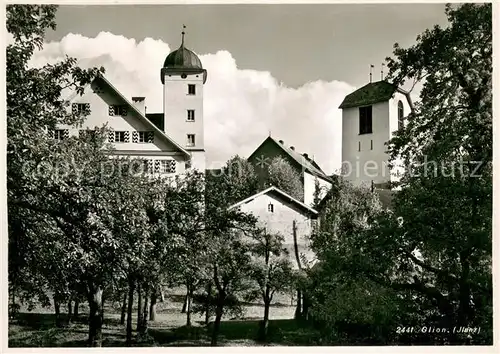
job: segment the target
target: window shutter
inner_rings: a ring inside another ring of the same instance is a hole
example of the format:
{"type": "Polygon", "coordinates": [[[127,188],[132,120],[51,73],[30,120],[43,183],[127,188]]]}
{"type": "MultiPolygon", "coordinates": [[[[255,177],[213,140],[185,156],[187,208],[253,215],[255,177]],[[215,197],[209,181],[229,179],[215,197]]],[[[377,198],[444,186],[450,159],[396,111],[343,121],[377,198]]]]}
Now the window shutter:
{"type": "Polygon", "coordinates": [[[132,134],[132,142],[134,143],[138,143],[138,137],[139,133],[136,131],[135,130],[132,134]]]}
{"type": "Polygon", "coordinates": [[[171,173],[175,173],[176,169],[176,161],[172,159],[168,161],[168,172],[171,173]]]}
{"type": "Polygon", "coordinates": [[[108,142],[112,143],[113,142],[115,141],[115,135],[114,131],[110,130],[112,131],[109,131],[108,136],[108,142]]]}
{"type": "Polygon", "coordinates": [[[69,131],[68,129],[64,129],[62,133],[63,140],[64,139],[70,138],[69,137],[69,131]]]}
{"type": "Polygon", "coordinates": [[[72,113],[73,115],[77,115],[78,113],[78,105],[77,103],[73,103],[72,106],[72,113]]]}
{"type": "Polygon", "coordinates": [[[130,133],[129,131],[125,131],[124,134],[124,142],[128,143],[130,140],[130,133]]]}
{"type": "Polygon", "coordinates": [[[153,143],[154,141],[154,133],[155,132],[151,131],[149,133],[148,131],[147,138],[147,142],[149,143],[153,143]]]}
{"type": "Polygon", "coordinates": [[[160,160],[155,160],[154,163],[154,173],[160,173],[160,160]]]}
{"type": "Polygon", "coordinates": [[[90,103],[85,103],[84,110],[85,110],[85,114],[89,114],[90,112],[90,103]]]}
{"type": "Polygon", "coordinates": [[[109,107],[109,111],[108,109],[109,116],[114,116],[115,114],[114,107],[115,106],[111,105],[109,107]]]}
{"type": "Polygon", "coordinates": [[[121,115],[123,116],[127,116],[127,108],[126,106],[122,106],[121,109],[121,115]]]}

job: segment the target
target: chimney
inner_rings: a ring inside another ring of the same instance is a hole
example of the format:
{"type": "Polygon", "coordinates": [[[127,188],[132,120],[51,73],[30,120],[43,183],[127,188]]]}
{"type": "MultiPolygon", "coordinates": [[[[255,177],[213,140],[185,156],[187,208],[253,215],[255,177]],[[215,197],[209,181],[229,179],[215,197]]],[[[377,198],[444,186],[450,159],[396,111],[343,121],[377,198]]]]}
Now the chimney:
{"type": "Polygon", "coordinates": [[[283,145],[284,143],[284,141],[283,140],[279,140],[279,143],[283,145]]]}
{"type": "Polygon", "coordinates": [[[303,153],[303,157],[307,160],[309,160],[308,154],[307,153],[303,153]]]}
{"type": "Polygon", "coordinates": [[[291,150],[295,151],[295,147],[294,146],[290,146],[290,148],[291,150]]]}
{"type": "Polygon", "coordinates": [[[146,114],[145,109],[146,109],[145,104],[145,97],[132,97],[132,101],[134,106],[144,115],[146,114]]]}

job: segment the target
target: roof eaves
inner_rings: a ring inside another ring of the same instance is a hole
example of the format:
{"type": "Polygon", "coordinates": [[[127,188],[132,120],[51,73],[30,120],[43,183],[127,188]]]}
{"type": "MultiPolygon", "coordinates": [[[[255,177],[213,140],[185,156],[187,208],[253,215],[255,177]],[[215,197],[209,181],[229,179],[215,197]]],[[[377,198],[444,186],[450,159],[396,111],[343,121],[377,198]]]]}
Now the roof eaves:
{"type": "Polygon", "coordinates": [[[162,131],[154,124],[141,112],[118,90],[101,74],[98,74],[98,78],[102,79],[113,91],[118,94],[121,99],[125,101],[126,104],[130,106],[141,119],[146,122],[158,133],[162,136],[169,142],[172,144],[187,156],[191,156],[189,152],[180,146],[177,142],[167,135],[162,131]]]}

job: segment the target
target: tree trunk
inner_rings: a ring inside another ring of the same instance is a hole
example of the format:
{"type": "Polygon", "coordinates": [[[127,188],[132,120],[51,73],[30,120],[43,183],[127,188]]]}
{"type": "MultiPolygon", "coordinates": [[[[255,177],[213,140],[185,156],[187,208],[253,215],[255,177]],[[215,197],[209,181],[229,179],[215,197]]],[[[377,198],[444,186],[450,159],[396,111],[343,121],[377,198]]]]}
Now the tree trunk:
{"type": "Polygon", "coordinates": [[[294,317],[295,319],[299,319],[301,318],[302,310],[302,295],[300,290],[297,290],[297,303],[294,317]]]}
{"type": "Polygon", "coordinates": [[[76,298],[75,299],[73,314],[73,318],[77,319],[79,315],[79,301],[78,297],[76,298]]]}
{"type": "Polygon", "coordinates": [[[157,294],[154,290],[151,296],[150,306],[149,313],[149,320],[151,321],[155,321],[156,317],[156,312],[157,294]]]}
{"type": "Polygon", "coordinates": [[[68,324],[70,324],[72,320],[72,314],[73,306],[71,298],[68,302],[68,324]]]}
{"type": "Polygon", "coordinates": [[[137,318],[137,326],[136,330],[139,332],[141,328],[142,316],[142,305],[143,307],[142,298],[142,291],[140,283],[138,283],[137,286],[138,301],[137,318]]]}
{"type": "Polygon", "coordinates": [[[135,287],[135,283],[134,281],[129,279],[129,289],[128,300],[127,319],[126,340],[126,342],[127,346],[131,346],[132,342],[132,320],[133,304],[135,287]]]}
{"type": "Polygon", "coordinates": [[[212,284],[210,281],[207,286],[207,296],[205,306],[205,325],[208,325],[210,317],[211,297],[212,288],[212,284]]]}
{"type": "Polygon", "coordinates": [[[270,301],[265,299],[264,304],[264,318],[260,325],[260,329],[259,338],[261,340],[267,340],[269,321],[270,301]]]}
{"type": "Polygon", "coordinates": [[[187,318],[186,326],[188,326],[188,327],[192,325],[191,321],[191,317],[192,307],[191,309],[192,302],[193,290],[191,286],[188,286],[187,301],[187,306],[186,310],[187,318]]]}
{"type": "Polygon", "coordinates": [[[216,309],[216,315],[213,328],[211,342],[211,346],[217,346],[218,336],[219,335],[221,319],[223,314],[223,299],[221,302],[219,299],[216,309]]]}
{"type": "Polygon", "coordinates": [[[187,292],[184,298],[183,306],[181,312],[182,313],[186,313],[188,302],[188,300],[189,296],[187,292]]]}
{"type": "Polygon", "coordinates": [[[309,299],[305,292],[303,293],[302,310],[301,316],[304,320],[308,320],[309,306],[309,299]]]}
{"type": "Polygon", "coordinates": [[[60,308],[60,303],[57,297],[57,295],[54,295],[53,300],[54,302],[55,318],[56,327],[61,327],[60,308]]]}
{"type": "Polygon", "coordinates": [[[95,347],[101,347],[102,343],[102,291],[103,293],[101,286],[89,286],[88,301],[90,310],[89,317],[89,337],[88,341],[90,346],[95,347]]]}
{"type": "Polygon", "coordinates": [[[147,287],[144,292],[144,303],[142,316],[144,316],[141,319],[141,334],[145,334],[147,331],[148,314],[148,310],[149,302],[148,303],[149,297],[149,293],[147,287]]]}
{"type": "Polygon", "coordinates": [[[125,324],[126,313],[127,309],[127,291],[124,292],[124,293],[122,305],[121,310],[120,324],[123,325],[125,324]]]}
{"type": "Polygon", "coordinates": [[[101,314],[102,322],[104,325],[104,307],[105,299],[106,298],[102,297],[101,306],[101,314]]]}

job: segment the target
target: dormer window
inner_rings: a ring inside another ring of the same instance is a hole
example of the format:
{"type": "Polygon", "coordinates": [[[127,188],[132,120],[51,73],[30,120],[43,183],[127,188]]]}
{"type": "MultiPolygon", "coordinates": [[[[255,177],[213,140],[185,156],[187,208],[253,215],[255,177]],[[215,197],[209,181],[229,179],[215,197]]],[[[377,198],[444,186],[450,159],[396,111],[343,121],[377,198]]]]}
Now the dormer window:
{"type": "Polygon", "coordinates": [[[88,103],[73,103],[72,106],[72,113],[75,115],[88,115],[90,112],[90,104],[88,103]]]}
{"type": "Polygon", "coordinates": [[[273,213],[274,211],[274,205],[271,203],[269,203],[268,206],[268,212],[273,213]]]}
{"type": "Polygon", "coordinates": [[[360,107],[359,110],[359,133],[360,135],[365,134],[371,134],[372,132],[372,106],[367,106],[365,107],[360,107]]]}
{"type": "Polygon", "coordinates": [[[398,101],[398,130],[401,131],[404,127],[404,108],[403,103],[402,101],[398,101]]]}

